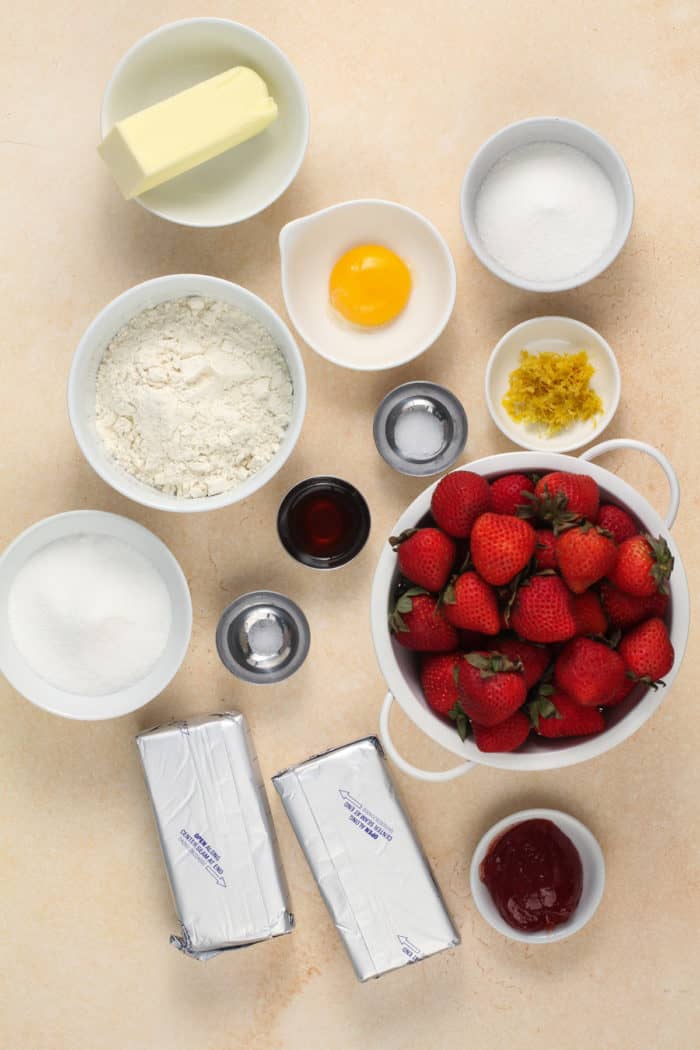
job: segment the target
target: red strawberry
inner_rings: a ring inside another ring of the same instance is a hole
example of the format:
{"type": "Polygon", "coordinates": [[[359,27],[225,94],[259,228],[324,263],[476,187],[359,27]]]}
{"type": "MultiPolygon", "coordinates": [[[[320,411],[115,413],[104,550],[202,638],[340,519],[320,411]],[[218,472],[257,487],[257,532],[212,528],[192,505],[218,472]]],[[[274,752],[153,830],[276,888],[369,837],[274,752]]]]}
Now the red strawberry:
{"type": "Polygon", "coordinates": [[[556,546],[556,556],[559,569],[568,587],[576,594],[581,594],[600,579],[609,574],[615,564],[617,557],[617,548],[612,539],[605,535],[596,527],[592,527],[587,521],[580,526],[570,529],[557,537],[556,546]]]}
{"type": "Polygon", "coordinates": [[[455,653],[448,654],[428,655],[422,658],[420,673],[421,684],[426,701],[433,711],[442,716],[448,716],[458,700],[458,690],[456,678],[456,668],[461,657],[455,653]]]}
{"type": "Polygon", "coordinates": [[[527,506],[527,499],[523,496],[525,492],[533,493],[535,488],[533,481],[524,474],[510,474],[498,478],[491,483],[491,509],[494,513],[508,515],[515,515],[518,507],[527,506]]]}
{"type": "Polygon", "coordinates": [[[489,727],[471,723],[475,742],[482,752],[510,752],[515,750],[523,744],[529,735],[531,726],[527,717],[521,711],[517,711],[498,725],[489,727]]]}
{"type": "Polygon", "coordinates": [[[467,571],[458,576],[446,589],[443,601],[443,613],[448,622],[459,628],[479,632],[486,635],[496,635],[500,629],[500,618],[496,593],[476,572],[467,571]]]}
{"type": "Polygon", "coordinates": [[[582,518],[594,521],[598,513],[599,501],[599,491],[596,481],[588,475],[565,472],[553,472],[543,476],[536,485],[534,497],[528,500],[530,505],[527,511],[523,512],[524,517],[536,516],[545,521],[552,523],[556,531],[582,518]]]}
{"type": "Polygon", "coordinates": [[[667,581],[673,568],[674,560],[664,539],[638,534],[624,541],[619,548],[616,563],[609,575],[611,582],[620,590],[639,597],[650,596],[657,592],[668,593],[667,581]]]}
{"type": "Polygon", "coordinates": [[[541,679],[550,663],[551,655],[549,649],[543,646],[534,644],[515,638],[498,638],[494,644],[494,648],[514,662],[520,661],[523,666],[523,673],[526,689],[529,690],[541,679]]]}
{"type": "Polygon", "coordinates": [[[535,533],[536,537],[535,556],[536,565],[538,570],[547,570],[556,568],[556,535],[549,529],[537,529],[535,533]]]}
{"type": "Polygon", "coordinates": [[[532,557],[535,546],[535,531],[529,523],[519,518],[491,513],[484,513],[474,523],[471,535],[471,555],[474,566],[482,578],[496,586],[506,584],[524,568],[532,557]]]}
{"type": "Polygon", "coordinates": [[[595,734],[605,729],[605,721],[601,712],[596,707],[585,707],[576,703],[565,692],[556,689],[551,693],[528,704],[528,711],[532,724],[539,735],[552,739],[595,734]]]}
{"type": "Polygon", "coordinates": [[[510,618],[513,629],[523,638],[530,641],[547,643],[567,640],[575,635],[577,629],[571,593],[560,578],[553,573],[534,576],[519,588],[513,606],[510,618]]]}
{"type": "Polygon", "coordinates": [[[573,596],[574,617],[577,625],[577,635],[603,635],[608,627],[608,620],[603,610],[599,596],[592,589],[573,596]]]}
{"type": "Polygon", "coordinates": [[[640,597],[633,596],[619,590],[606,580],[601,586],[600,593],[602,603],[611,625],[625,629],[651,616],[664,617],[668,604],[668,595],[658,592],[650,596],[640,597]]]}
{"type": "Polygon", "coordinates": [[[398,598],[394,611],[390,618],[390,625],[397,642],[406,648],[416,651],[433,652],[448,652],[457,648],[457,634],[453,626],[446,621],[436,599],[416,588],[411,588],[398,598]]]}
{"type": "Polygon", "coordinates": [[[443,477],[434,490],[431,501],[431,511],[436,524],[451,536],[464,539],[469,536],[473,525],[478,516],[488,510],[490,503],[490,489],[487,481],[482,476],[469,471],[457,470],[443,477]]]}
{"type": "Polygon", "coordinates": [[[496,652],[481,651],[467,654],[459,664],[458,679],[460,702],[462,708],[468,717],[482,726],[489,727],[505,721],[523,704],[527,692],[523,675],[516,664],[496,652]]]}
{"type": "Polygon", "coordinates": [[[398,537],[391,537],[389,542],[398,553],[398,562],[400,570],[411,582],[429,591],[439,592],[445,586],[456,557],[456,547],[454,541],[439,529],[433,528],[409,529],[398,537]]]}
{"type": "Polygon", "coordinates": [[[604,643],[585,637],[576,637],[565,646],[555,662],[554,677],[556,685],[570,696],[576,702],[585,706],[597,706],[605,704],[618,693],[625,679],[625,663],[621,655],[604,643]]]}
{"type": "Polygon", "coordinates": [[[639,529],[628,512],[613,504],[604,504],[600,506],[596,522],[598,526],[611,534],[616,544],[620,544],[625,540],[637,534],[639,529]]]}
{"type": "Polygon", "coordinates": [[[638,680],[653,685],[672,669],[675,653],[665,623],[658,617],[653,617],[631,629],[621,640],[619,646],[619,653],[628,671],[638,680]]]}

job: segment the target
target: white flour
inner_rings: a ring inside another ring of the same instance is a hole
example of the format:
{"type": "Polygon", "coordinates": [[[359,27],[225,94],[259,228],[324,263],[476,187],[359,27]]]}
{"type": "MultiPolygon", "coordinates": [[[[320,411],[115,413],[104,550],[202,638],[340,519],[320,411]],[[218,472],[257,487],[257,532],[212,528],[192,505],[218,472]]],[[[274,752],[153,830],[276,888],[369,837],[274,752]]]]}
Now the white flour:
{"type": "Polygon", "coordinates": [[[183,497],[211,496],[230,489],[260,470],[278,451],[291,418],[292,386],[286,361],[266,328],[249,315],[224,302],[195,296],[164,302],[137,315],[116,334],[105,353],[97,373],[96,428],[109,453],[129,474],[164,492],[183,497]]]}

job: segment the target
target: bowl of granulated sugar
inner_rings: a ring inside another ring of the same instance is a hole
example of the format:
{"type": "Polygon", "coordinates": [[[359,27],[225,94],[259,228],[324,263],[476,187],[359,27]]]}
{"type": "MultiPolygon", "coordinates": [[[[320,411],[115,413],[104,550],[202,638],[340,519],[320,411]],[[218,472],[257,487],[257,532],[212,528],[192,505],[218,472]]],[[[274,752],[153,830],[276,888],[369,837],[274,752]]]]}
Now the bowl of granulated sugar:
{"type": "Polygon", "coordinates": [[[169,684],[185,657],[191,635],[192,607],[187,581],[176,559],[162,541],[140,524],[119,515],[90,510],[62,513],[35,523],[14,540],[0,558],[0,670],[19,693],[47,711],[73,719],[98,720],[128,714],[152,700],[169,684]]]}
{"type": "Polygon", "coordinates": [[[535,117],[511,124],[490,137],[475,154],[466,172],[461,188],[461,215],[466,238],[480,262],[502,280],[521,289],[542,292],[564,291],[582,285],[602,273],[616,258],[629,236],[634,210],[634,193],[629,173],[619,153],[595,131],[575,121],[557,117],[535,117]]]}

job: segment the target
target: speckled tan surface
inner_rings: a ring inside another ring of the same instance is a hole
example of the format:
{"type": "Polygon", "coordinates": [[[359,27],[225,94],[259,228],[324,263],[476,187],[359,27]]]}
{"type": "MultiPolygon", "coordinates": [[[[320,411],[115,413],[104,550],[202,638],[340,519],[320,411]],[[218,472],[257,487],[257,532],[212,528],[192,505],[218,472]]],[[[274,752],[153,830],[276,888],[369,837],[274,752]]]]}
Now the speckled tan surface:
{"type": "MultiPolygon", "coordinates": [[[[598,327],[619,355],[624,398],[609,435],[631,435],[657,444],[672,459],[682,482],[682,510],[674,530],[695,589],[699,562],[697,459],[698,328],[698,59],[700,12],[694,0],[491,1],[242,3],[72,2],[39,0],[19,8],[4,27],[0,153],[4,204],[0,464],[3,492],[0,545],[43,515],[89,506],[125,513],[155,530],[180,558],[191,584],[196,621],[189,658],[170,689],[145,710],[114,723],[72,724],[36,710],[3,683],[0,746],[0,1045],[17,1050],[330,1050],[565,1046],[569,1050],[676,1050],[697,1045],[700,894],[697,848],[700,732],[696,639],[663,709],[632,740],[593,763],[546,774],[518,775],[482,770],[444,786],[429,787],[396,776],[463,936],[460,949],[365,986],[357,984],[276,798],[271,799],[299,925],[294,935],[198,966],[167,946],[174,917],[132,736],[137,730],[173,715],[238,707],[251,719],[265,775],[310,753],[375,730],[383,685],[372,655],[367,610],[371,572],[388,529],[422,484],[392,474],[373,452],[370,418],[381,396],[400,381],[422,376],[443,382],[461,395],[471,419],[469,457],[507,450],[482,402],[483,370],[492,345],[511,324],[538,313],[568,313],[598,327]],[[65,409],[65,381],[72,352],[85,325],[108,300],[135,282],[163,273],[197,270],[235,279],[281,309],[276,236],[284,221],[331,202],[366,195],[393,198],[426,213],[448,238],[458,269],[458,308],[440,342],[414,365],[388,374],[350,375],[305,351],[311,400],[299,448],[274,483],[242,506],[190,519],[145,511],[108,490],[84,462],[72,438],[65,409]],[[310,94],[313,139],[301,175],[272,209],[236,229],[198,232],[169,225],[122,201],[95,154],[100,94],[113,66],[129,45],[160,22],[199,13],[234,17],[270,35],[294,60],[310,94]],[[500,284],[479,266],[465,245],[458,216],[458,186],[468,158],[486,136],[512,119],[553,112],[587,121],[615,143],[630,166],[638,209],[628,247],[609,273],[579,291],[554,297],[527,296],[500,284]],[[470,851],[490,822],[528,804],[564,807],[590,824],[604,847],[608,868],[607,894],[593,923],[568,943],[535,949],[507,942],[475,916],[466,881],[470,851]],[[309,613],[313,651],[303,670],[287,683],[263,693],[229,678],[212,646],[216,617],[232,595],[270,585],[295,597],[309,613]],[[339,472],[362,487],[375,516],[371,543],[352,567],[328,576],[297,567],[281,553],[272,527],[284,490],[311,472],[339,472]]],[[[607,462],[662,507],[666,489],[657,468],[630,454],[607,462]]],[[[438,767],[448,759],[397,714],[396,741],[415,761],[438,767]]]]}

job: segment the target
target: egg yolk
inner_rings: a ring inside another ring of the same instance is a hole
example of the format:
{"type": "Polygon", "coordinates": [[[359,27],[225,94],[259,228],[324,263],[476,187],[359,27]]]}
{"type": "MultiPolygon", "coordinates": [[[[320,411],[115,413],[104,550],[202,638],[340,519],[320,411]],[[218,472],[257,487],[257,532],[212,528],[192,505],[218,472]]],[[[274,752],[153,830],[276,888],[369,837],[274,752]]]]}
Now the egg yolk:
{"type": "Polygon", "coordinates": [[[330,275],[329,288],[331,304],[347,321],[365,327],[373,327],[385,324],[395,319],[405,307],[411,292],[411,275],[407,266],[399,256],[385,246],[370,244],[355,247],[344,254],[336,263],[330,275]]]}

